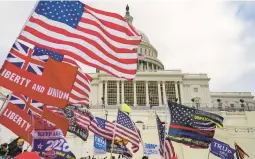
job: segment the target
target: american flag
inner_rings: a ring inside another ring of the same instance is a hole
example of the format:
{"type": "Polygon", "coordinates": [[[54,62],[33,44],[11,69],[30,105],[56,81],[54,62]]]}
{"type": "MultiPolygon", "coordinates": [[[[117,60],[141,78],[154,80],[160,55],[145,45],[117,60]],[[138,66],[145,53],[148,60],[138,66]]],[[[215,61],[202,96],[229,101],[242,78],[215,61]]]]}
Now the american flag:
{"type": "Polygon", "coordinates": [[[15,105],[30,115],[32,114],[32,113],[37,115],[40,116],[41,116],[43,108],[43,103],[37,102],[37,101],[32,99],[29,97],[23,95],[13,94],[12,95],[10,98],[9,102],[15,105]]]}
{"type": "Polygon", "coordinates": [[[161,155],[165,158],[163,159],[170,159],[172,157],[176,157],[174,149],[172,144],[170,140],[166,140],[165,137],[165,125],[164,127],[158,115],[156,115],[157,126],[158,130],[159,139],[160,147],[160,151],[161,155]]]}
{"type": "Polygon", "coordinates": [[[69,104],[73,104],[88,105],[89,101],[90,85],[92,78],[87,74],[83,73],[83,72],[79,67],[75,60],[67,55],[63,55],[49,50],[36,47],[35,50],[39,54],[46,56],[50,56],[53,59],[57,61],[73,65],[79,68],[78,69],[78,70],[74,84],[69,97],[69,104]]]}
{"type": "Polygon", "coordinates": [[[58,108],[58,107],[46,105],[47,109],[55,113],[63,116],[63,115],[67,117],[71,123],[72,122],[73,122],[81,127],[82,129],[87,130],[89,129],[90,123],[92,119],[90,118],[93,118],[92,114],[88,111],[86,111],[86,112],[79,109],[78,107],[74,106],[68,106],[62,109],[58,108]]]}
{"type": "Polygon", "coordinates": [[[133,152],[137,152],[139,150],[140,136],[134,123],[127,114],[118,109],[117,120],[116,122],[115,133],[116,136],[122,138],[123,140],[127,140],[132,144],[132,148],[133,152]]]}
{"type": "Polygon", "coordinates": [[[216,124],[222,127],[223,117],[219,116],[220,115],[213,114],[192,108],[184,106],[180,104],[169,102],[169,106],[171,118],[170,125],[168,132],[168,138],[171,140],[188,145],[192,147],[201,148],[208,148],[210,144],[215,132],[216,124]],[[184,140],[184,138],[188,139],[190,140],[184,140]]]}
{"type": "Polygon", "coordinates": [[[137,67],[137,54],[136,49],[141,41],[141,36],[137,32],[123,17],[118,14],[95,9],[78,1],[40,1],[34,11],[21,34],[19,38],[40,47],[55,51],[56,52],[70,56],[84,64],[100,69],[117,77],[123,77],[129,79],[135,78],[137,67]]]}
{"type": "Polygon", "coordinates": [[[146,55],[142,55],[142,53],[138,53],[138,58],[139,60],[143,60],[147,58],[147,56],[146,55]]]}
{"type": "Polygon", "coordinates": [[[238,145],[236,144],[238,143],[234,143],[236,151],[236,158],[239,159],[244,159],[245,156],[249,157],[249,155],[238,145]]]}
{"type": "Polygon", "coordinates": [[[102,137],[109,140],[112,140],[114,132],[114,127],[116,126],[112,123],[108,121],[107,121],[104,119],[97,117],[95,117],[91,122],[89,129],[92,132],[98,136],[102,137]]]}
{"type": "Polygon", "coordinates": [[[7,56],[7,61],[20,68],[27,71],[38,75],[42,75],[44,69],[44,65],[48,58],[47,56],[40,54],[37,53],[39,52],[33,51],[35,50],[17,41],[13,44],[13,45],[8,55],[7,56]]]}

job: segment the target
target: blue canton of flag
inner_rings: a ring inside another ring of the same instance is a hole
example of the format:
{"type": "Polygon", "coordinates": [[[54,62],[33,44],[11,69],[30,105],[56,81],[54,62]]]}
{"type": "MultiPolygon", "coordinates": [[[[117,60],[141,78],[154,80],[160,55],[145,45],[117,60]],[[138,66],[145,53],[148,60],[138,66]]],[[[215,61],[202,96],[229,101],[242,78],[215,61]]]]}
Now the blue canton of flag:
{"type": "Polygon", "coordinates": [[[104,128],[105,128],[106,124],[106,120],[98,117],[95,117],[97,122],[99,126],[99,127],[104,128]]]}
{"type": "Polygon", "coordinates": [[[117,123],[135,132],[137,131],[134,126],[134,123],[133,122],[128,115],[123,112],[119,110],[118,112],[117,123]]]}
{"type": "Polygon", "coordinates": [[[37,14],[42,15],[48,18],[49,19],[63,23],[68,25],[71,27],[75,28],[77,27],[80,20],[84,11],[84,4],[78,1],[62,1],[64,2],[56,1],[41,1],[36,8],[35,11],[37,14]]]}
{"type": "Polygon", "coordinates": [[[35,47],[35,49],[34,49],[36,53],[36,54],[41,55],[47,56],[48,58],[48,56],[57,61],[62,62],[64,58],[64,55],[60,54],[57,53],[46,49],[38,48],[40,47],[35,47]]]}

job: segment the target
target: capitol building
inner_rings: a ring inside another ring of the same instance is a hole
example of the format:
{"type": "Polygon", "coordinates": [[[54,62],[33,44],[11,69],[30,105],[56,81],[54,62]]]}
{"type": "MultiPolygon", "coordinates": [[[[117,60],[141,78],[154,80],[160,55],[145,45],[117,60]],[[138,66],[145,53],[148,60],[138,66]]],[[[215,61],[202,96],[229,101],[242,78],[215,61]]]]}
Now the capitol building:
{"type": "MultiPolygon", "coordinates": [[[[117,110],[123,103],[130,105],[132,109],[131,118],[137,125],[141,132],[142,138],[144,143],[148,143],[159,144],[155,113],[157,113],[162,121],[168,121],[167,109],[166,108],[168,100],[176,101],[184,105],[218,114],[224,117],[224,128],[216,130],[215,138],[223,142],[227,143],[234,148],[234,142],[238,143],[250,156],[250,159],[255,159],[255,153],[254,149],[255,141],[255,100],[251,92],[211,92],[209,83],[210,79],[206,73],[194,74],[184,73],[180,70],[166,70],[163,63],[158,58],[158,54],[160,54],[150,41],[148,36],[139,30],[143,40],[137,50],[139,56],[139,60],[137,64],[137,74],[135,80],[129,81],[122,79],[116,78],[109,74],[98,70],[90,75],[93,79],[92,83],[89,103],[90,109],[93,115],[101,117],[113,122],[116,120],[117,110]]],[[[77,158],[93,154],[93,142],[94,138],[91,132],[88,141],[84,142],[73,134],[68,134],[67,139],[73,152],[77,158]]],[[[207,149],[192,149],[186,146],[173,142],[177,154],[179,159],[207,159],[209,150],[207,149]]],[[[125,19],[132,25],[133,18],[127,6],[126,11],[125,19]]],[[[141,159],[143,155],[143,149],[141,144],[140,149],[134,156],[133,159],[141,159]]],[[[160,159],[160,155],[154,155],[149,159],[160,159]]],[[[209,159],[217,159],[214,155],[210,154],[209,159]]],[[[7,95],[4,91],[0,89],[3,95],[7,95]]],[[[102,158],[106,156],[102,154],[102,158]]]]}

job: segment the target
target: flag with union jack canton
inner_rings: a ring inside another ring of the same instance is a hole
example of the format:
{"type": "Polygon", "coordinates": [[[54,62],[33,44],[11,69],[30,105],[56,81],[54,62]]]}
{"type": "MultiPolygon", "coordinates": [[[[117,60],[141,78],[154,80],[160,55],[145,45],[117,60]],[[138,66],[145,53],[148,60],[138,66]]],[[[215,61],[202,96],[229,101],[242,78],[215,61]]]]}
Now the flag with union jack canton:
{"type": "Polygon", "coordinates": [[[48,56],[57,61],[65,63],[78,67],[78,70],[73,87],[73,88],[69,97],[69,104],[84,105],[88,106],[89,102],[89,95],[91,87],[91,81],[93,80],[88,74],[84,73],[77,63],[76,60],[71,57],[67,55],[63,55],[50,50],[39,48],[35,48],[39,55],[40,54],[44,56],[48,56]]]}
{"type": "MultiPolygon", "coordinates": [[[[51,58],[57,61],[65,63],[72,65],[76,67],[79,67],[75,60],[72,58],[66,55],[59,54],[55,52],[35,46],[30,45],[32,46],[29,47],[25,45],[18,41],[16,41],[12,47],[9,54],[7,56],[7,61],[21,69],[25,70],[34,74],[41,75],[43,75],[44,67],[45,63],[47,62],[48,58],[51,58]]],[[[83,73],[83,71],[79,68],[74,82],[73,87],[69,96],[69,104],[85,105],[88,106],[89,102],[89,96],[92,78],[87,74],[83,73]]]]}

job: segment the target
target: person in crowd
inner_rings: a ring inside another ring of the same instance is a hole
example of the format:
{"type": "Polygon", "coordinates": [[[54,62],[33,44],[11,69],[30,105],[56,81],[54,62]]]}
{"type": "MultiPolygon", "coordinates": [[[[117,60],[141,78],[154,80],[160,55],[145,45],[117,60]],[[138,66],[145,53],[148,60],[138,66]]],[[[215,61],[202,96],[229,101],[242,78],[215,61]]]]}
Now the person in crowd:
{"type": "Polygon", "coordinates": [[[14,145],[10,147],[8,147],[8,154],[6,154],[10,157],[14,157],[18,155],[23,152],[24,139],[18,139],[17,144],[14,145]]]}
{"type": "Polygon", "coordinates": [[[142,159],[148,159],[148,157],[147,156],[143,156],[142,159]]]}
{"type": "Polygon", "coordinates": [[[0,156],[5,157],[7,156],[8,152],[8,144],[6,143],[2,144],[1,145],[0,152],[0,156]]]}

